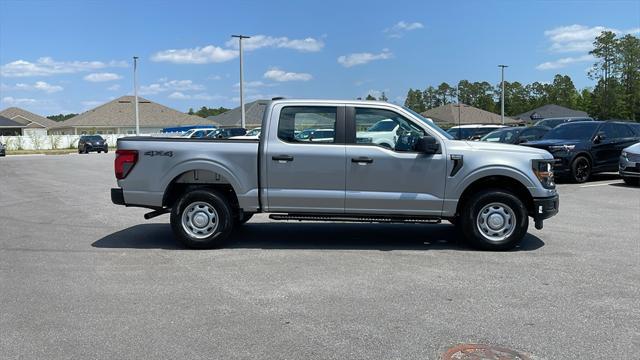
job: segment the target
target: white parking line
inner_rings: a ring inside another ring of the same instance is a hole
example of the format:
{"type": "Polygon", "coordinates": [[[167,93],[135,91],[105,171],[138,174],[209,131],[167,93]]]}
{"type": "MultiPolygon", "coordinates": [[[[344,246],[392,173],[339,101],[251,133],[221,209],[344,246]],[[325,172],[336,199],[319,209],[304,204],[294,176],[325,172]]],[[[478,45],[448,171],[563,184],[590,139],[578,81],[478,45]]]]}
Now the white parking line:
{"type": "Polygon", "coordinates": [[[604,186],[612,184],[620,183],[620,180],[615,180],[617,181],[608,181],[603,183],[599,183],[584,185],[579,186],[582,188],[604,186]]]}

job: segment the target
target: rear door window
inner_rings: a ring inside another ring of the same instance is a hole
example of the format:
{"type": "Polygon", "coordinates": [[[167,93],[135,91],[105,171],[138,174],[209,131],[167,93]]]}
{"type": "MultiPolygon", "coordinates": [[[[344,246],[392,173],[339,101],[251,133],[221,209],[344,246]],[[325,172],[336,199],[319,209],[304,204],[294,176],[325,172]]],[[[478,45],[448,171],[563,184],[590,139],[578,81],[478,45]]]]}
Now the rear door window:
{"type": "Polygon", "coordinates": [[[278,127],[278,138],[283,141],[291,143],[335,143],[335,134],[337,118],[337,107],[313,106],[288,106],[281,109],[278,127]]]}

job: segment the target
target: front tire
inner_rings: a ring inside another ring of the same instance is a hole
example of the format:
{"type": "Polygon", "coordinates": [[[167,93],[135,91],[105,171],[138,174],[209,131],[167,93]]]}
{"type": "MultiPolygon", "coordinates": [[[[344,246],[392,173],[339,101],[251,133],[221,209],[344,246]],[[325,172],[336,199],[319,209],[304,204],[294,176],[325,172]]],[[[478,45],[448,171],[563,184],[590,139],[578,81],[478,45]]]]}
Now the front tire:
{"type": "Polygon", "coordinates": [[[254,214],[250,212],[241,212],[238,218],[236,218],[235,223],[236,226],[240,226],[244,224],[250,220],[254,214]]]}
{"type": "Polygon", "coordinates": [[[234,224],[232,211],[225,197],[216,191],[202,190],[193,190],[182,195],[171,209],[171,226],[175,236],[181,243],[190,248],[203,249],[219,248],[223,246],[233,229],[234,224]]]}
{"type": "Polygon", "coordinates": [[[476,193],[464,204],[460,220],[463,233],[470,244],[475,247],[483,250],[498,251],[503,251],[512,249],[519,244],[526,233],[528,228],[528,213],[524,203],[511,192],[495,189],[490,189],[476,193]]]}
{"type": "Polygon", "coordinates": [[[583,156],[579,156],[575,158],[571,165],[571,174],[572,180],[576,183],[584,183],[590,178],[591,174],[591,163],[587,157],[583,156]]]}
{"type": "Polygon", "coordinates": [[[640,178],[624,177],[623,176],[623,180],[627,185],[634,186],[640,186],[640,178]]]}

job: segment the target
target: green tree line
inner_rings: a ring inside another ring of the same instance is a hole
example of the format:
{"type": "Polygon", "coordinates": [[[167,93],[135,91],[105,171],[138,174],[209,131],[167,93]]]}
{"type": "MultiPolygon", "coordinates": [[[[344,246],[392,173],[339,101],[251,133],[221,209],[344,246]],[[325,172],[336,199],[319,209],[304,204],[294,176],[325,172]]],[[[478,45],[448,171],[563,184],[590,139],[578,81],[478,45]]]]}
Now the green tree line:
{"type": "Polygon", "coordinates": [[[189,108],[188,112],[186,112],[190,115],[195,115],[200,117],[205,118],[209,116],[213,116],[218,115],[227,111],[229,111],[229,109],[223,107],[215,108],[210,108],[203,106],[199,109],[200,110],[194,112],[193,108],[189,108]]]}
{"type": "Polygon", "coordinates": [[[46,117],[49,119],[58,122],[66,120],[75,116],[79,114],[74,113],[70,113],[69,114],[65,114],[51,115],[46,117]]]}
{"type": "MultiPolygon", "coordinates": [[[[589,72],[589,77],[597,82],[595,87],[577,90],[571,78],[567,75],[556,74],[552,83],[534,82],[530,84],[523,84],[519,82],[505,82],[505,115],[514,116],[546,104],[555,104],[584,111],[599,119],[623,119],[640,120],[640,38],[630,35],[619,37],[607,30],[594,40],[594,48],[590,53],[596,60],[589,72]]],[[[480,82],[471,82],[467,80],[461,80],[454,86],[444,82],[437,86],[429,86],[423,90],[409,88],[404,105],[419,112],[458,101],[488,111],[498,113],[500,109],[501,86],[484,81],[480,82]]]]}

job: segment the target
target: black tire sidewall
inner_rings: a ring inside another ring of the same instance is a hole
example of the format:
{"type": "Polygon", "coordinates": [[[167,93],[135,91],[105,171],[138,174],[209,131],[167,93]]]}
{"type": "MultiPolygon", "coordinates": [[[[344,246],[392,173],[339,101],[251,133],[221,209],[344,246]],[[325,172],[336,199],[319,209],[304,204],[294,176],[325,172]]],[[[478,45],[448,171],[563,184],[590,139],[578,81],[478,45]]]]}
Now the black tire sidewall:
{"type": "Polygon", "coordinates": [[[242,217],[236,220],[236,225],[242,225],[249,221],[253,216],[254,214],[250,212],[241,212],[240,216],[242,217]]]}
{"type": "Polygon", "coordinates": [[[175,236],[181,243],[190,248],[201,249],[221,248],[226,242],[233,229],[234,222],[231,209],[224,196],[215,191],[209,190],[194,190],[188,192],[181,196],[172,208],[171,213],[171,226],[175,236]],[[183,210],[190,204],[198,201],[205,202],[212,206],[216,211],[218,215],[218,227],[215,233],[204,239],[197,239],[190,237],[183,228],[181,219],[183,210]]]}
{"type": "Polygon", "coordinates": [[[592,168],[591,162],[587,157],[583,156],[578,156],[572,161],[571,166],[571,180],[576,183],[583,183],[587,181],[588,181],[591,176],[592,168]],[[584,160],[587,162],[588,166],[588,172],[589,172],[586,179],[582,180],[577,179],[576,176],[577,165],[580,160],[584,160]]]}
{"type": "Polygon", "coordinates": [[[464,236],[471,245],[482,250],[499,251],[509,250],[518,245],[527,232],[529,220],[527,210],[524,203],[514,194],[507,191],[495,189],[491,189],[479,192],[471,197],[469,201],[465,204],[460,218],[461,226],[464,236]],[[511,235],[505,239],[499,242],[491,241],[485,238],[477,227],[476,222],[478,214],[483,207],[491,202],[498,202],[507,205],[513,210],[516,217],[516,227],[511,235]]]}

